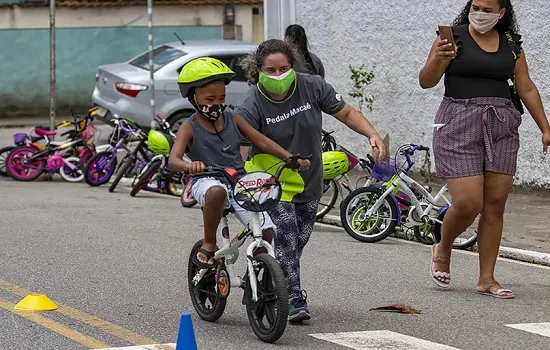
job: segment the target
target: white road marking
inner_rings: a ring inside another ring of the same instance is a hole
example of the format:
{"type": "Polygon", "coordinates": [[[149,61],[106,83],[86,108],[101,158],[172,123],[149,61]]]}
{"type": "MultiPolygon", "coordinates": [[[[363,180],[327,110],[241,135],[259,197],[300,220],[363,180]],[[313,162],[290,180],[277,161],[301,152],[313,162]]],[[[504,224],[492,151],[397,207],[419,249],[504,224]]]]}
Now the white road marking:
{"type": "Polygon", "coordinates": [[[535,323],[513,324],[509,324],[505,326],[512,328],[513,328],[540,335],[550,338],[550,322],[545,322],[547,323],[535,323]]]}
{"type": "Polygon", "coordinates": [[[166,344],[159,344],[141,345],[137,346],[121,347],[112,348],[96,349],[92,349],[95,350],[174,350],[177,344],[173,343],[168,343],[166,344]]]}
{"type": "Polygon", "coordinates": [[[378,331],[343,332],[337,333],[328,333],[308,334],[312,337],[357,350],[385,350],[396,349],[419,350],[458,350],[460,349],[413,337],[386,330],[378,331]]]}

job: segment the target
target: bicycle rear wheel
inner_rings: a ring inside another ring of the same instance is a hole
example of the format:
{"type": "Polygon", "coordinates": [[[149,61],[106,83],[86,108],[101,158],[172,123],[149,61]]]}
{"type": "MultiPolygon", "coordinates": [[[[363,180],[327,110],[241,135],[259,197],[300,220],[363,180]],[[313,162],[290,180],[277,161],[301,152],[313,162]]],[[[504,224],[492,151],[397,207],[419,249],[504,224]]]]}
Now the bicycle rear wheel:
{"type": "Polygon", "coordinates": [[[268,343],[272,343],[278,340],[285,331],[288,319],[289,306],[289,302],[286,279],[280,266],[274,258],[265,253],[260,253],[255,258],[256,264],[254,273],[256,278],[258,301],[252,301],[252,290],[250,284],[250,272],[247,273],[244,298],[249,322],[254,332],[259,339],[268,343]]]}
{"type": "Polygon", "coordinates": [[[329,180],[324,180],[324,191],[323,196],[319,202],[316,216],[316,220],[320,220],[334,208],[338,199],[338,187],[334,179],[329,180]]]}
{"type": "MultiPolygon", "coordinates": [[[[477,234],[478,236],[477,227],[480,215],[478,215],[474,221],[474,223],[463,232],[454,240],[453,244],[453,248],[466,250],[472,248],[477,242],[477,234]]],[[[435,223],[434,228],[434,232],[433,236],[437,244],[441,239],[441,231],[442,225],[438,223],[435,223]]],[[[439,220],[443,221],[445,214],[447,210],[443,211],[438,218],[439,220]]]]}
{"type": "Polygon", "coordinates": [[[11,152],[15,147],[16,146],[9,146],[1,149],[0,150],[0,176],[4,176],[5,177],[9,176],[8,172],[7,171],[7,161],[8,157],[11,152]]]}

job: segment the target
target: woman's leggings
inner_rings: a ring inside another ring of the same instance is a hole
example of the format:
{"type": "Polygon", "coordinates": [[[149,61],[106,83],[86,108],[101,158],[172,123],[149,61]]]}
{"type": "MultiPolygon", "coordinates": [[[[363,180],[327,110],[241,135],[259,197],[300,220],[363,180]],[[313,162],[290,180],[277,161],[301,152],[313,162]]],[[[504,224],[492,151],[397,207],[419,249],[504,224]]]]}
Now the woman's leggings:
{"type": "Polygon", "coordinates": [[[300,260],[303,250],[311,235],[316,220],[316,216],[318,201],[303,203],[297,203],[281,202],[274,208],[268,211],[271,218],[276,227],[274,241],[275,254],[287,280],[289,299],[301,297],[300,272],[300,260]]]}

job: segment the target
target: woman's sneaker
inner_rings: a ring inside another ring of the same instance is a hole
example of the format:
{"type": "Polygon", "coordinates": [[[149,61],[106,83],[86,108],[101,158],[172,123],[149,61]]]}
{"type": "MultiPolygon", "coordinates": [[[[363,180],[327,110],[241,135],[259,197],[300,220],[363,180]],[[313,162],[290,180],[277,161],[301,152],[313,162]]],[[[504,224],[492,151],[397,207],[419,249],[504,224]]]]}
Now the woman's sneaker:
{"type": "Polygon", "coordinates": [[[302,295],[298,297],[292,298],[289,303],[289,314],[288,318],[289,322],[294,323],[303,322],[301,321],[309,320],[310,316],[309,311],[307,305],[307,293],[302,289],[302,295]]]}

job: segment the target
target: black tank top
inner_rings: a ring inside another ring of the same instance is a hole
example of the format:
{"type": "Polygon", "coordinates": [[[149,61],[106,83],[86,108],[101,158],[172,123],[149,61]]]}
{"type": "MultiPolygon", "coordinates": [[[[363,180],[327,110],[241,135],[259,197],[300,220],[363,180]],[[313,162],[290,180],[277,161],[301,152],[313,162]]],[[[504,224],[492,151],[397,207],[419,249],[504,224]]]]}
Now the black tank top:
{"type": "Polygon", "coordinates": [[[453,31],[458,50],[457,57],[451,61],[445,73],[444,83],[445,87],[445,96],[460,99],[465,99],[479,97],[499,97],[511,99],[511,95],[508,80],[514,77],[515,63],[513,49],[519,54],[520,46],[519,35],[514,36],[515,41],[511,46],[503,33],[499,33],[499,46],[497,52],[486,52],[477,44],[469,32],[467,24],[453,27],[453,31]]]}

